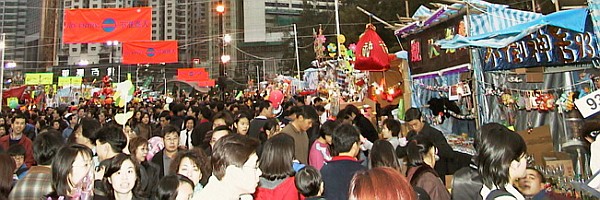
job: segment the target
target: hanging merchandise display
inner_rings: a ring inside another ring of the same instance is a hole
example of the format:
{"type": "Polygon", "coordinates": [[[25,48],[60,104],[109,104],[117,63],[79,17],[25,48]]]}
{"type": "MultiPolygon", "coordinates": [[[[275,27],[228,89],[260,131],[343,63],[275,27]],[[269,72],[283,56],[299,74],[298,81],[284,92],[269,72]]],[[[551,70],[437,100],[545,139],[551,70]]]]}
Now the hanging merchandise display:
{"type": "Polygon", "coordinates": [[[505,88],[498,88],[492,84],[483,82],[479,82],[483,85],[487,85],[485,95],[488,96],[498,96],[499,103],[507,107],[513,107],[518,110],[545,112],[557,111],[559,113],[569,112],[570,111],[576,109],[574,102],[577,99],[579,99],[582,93],[587,94],[590,92],[589,81],[587,81],[563,87],[553,88],[541,90],[537,89],[533,90],[527,90],[503,87],[505,88]],[[566,90],[571,90],[575,92],[564,91],[566,90]]]}
{"type": "Polygon", "coordinates": [[[432,91],[444,92],[448,92],[449,88],[448,86],[434,86],[428,85],[421,83],[416,84],[421,88],[424,89],[432,91]]]}
{"type": "Polygon", "coordinates": [[[360,37],[359,41],[357,42],[356,53],[356,60],[354,66],[354,68],[358,70],[371,71],[387,71],[390,67],[390,59],[388,55],[388,50],[386,45],[375,31],[375,26],[372,24],[367,24],[365,31],[360,37]]]}
{"type": "Polygon", "coordinates": [[[316,33],[314,36],[315,39],[313,43],[313,48],[316,55],[316,59],[321,59],[325,58],[325,53],[324,55],[325,47],[322,45],[325,43],[326,39],[322,32],[323,32],[322,28],[320,26],[318,31],[312,31],[316,33]]]}

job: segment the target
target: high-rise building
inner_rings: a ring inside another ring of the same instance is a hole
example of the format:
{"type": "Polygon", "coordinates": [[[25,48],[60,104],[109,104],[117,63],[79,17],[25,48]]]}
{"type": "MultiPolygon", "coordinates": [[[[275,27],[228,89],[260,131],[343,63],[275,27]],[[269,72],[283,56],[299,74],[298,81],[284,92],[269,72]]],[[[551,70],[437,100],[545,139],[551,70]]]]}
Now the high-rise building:
{"type": "Polygon", "coordinates": [[[243,0],[243,32],[240,44],[240,48],[245,52],[239,54],[238,59],[245,61],[236,71],[247,74],[249,79],[256,79],[256,73],[259,73],[260,81],[264,81],[279,74],[294,75],[296,70],[295,55],[293,54],[294,42],[293,24],[299,20],[302,10],[308,7],[321,11],[330,11],[334,10],[334,1],[330,0],[243,0]]]}
{"type": "MultiPolygon", "coordinates": [[[[58,25],[61,19],[59,14],[61,13],[62,7],[59,0],[27,0],[27,8],[26,27],[24,40],[25,44],[23,48],[24,50],[24,61],[21,63],[25,72],[32,72],[51,71],[53,65],[57,65],[56,58],[58,41],[58,25]]],[[[18,66],[22,66],[18,62],[18,66]]]]}
{"type": "Polygon", "coordinates": [[[206,63],[208,59],[208,51],[207,46],[209,37],[208,34],[208,17],[209,17],[208,13],[210,9],[210,2],[202,1],[197,1],[193,3],[195,7],[191,10],[190,17],[191,15],[190,32],[191,37],[187,43],[182,45],[189,46],[190,58],[199,62],[198,64],[202,63],[206,63]]]}
{"type": "Polygon", "coordinates": [[[194,41],[194,35],[198,33],[198,22],[203,4],[202,2],[193,0],[149,0],[148,3],[153,8],[152,15],[153,20],[152,33],[152,40],[177,40],[179,45],[179,63],[190,64],[192,60],[192,47],[191,45],[194,41]]]}
{"type": "Polygon", "coordinates": [[[208,22],[206,23],[202,23],[200,30],[205,29],[206,33],[201,32],[195,42],[199,43],[201,63],[200,67],[205,67],[213,79],[216,79],[219,75],[219,64],[221,61],[221,55],[229,55],[232,59],[225,64],[225,72],[228,77],[235,77],[241,75],[236,73],[236,68],[239,62],[237,58],[237,52],[236,48],[241,36],[238,28],[240,24],[239,21],[242,17],[241,12],[241,2],[233,0],[212,0],[203,5],[203,9],[206,14],[206,19],[201,15],[200,20],[208,22]],[[220,14],[216,11],[216,7],[221,4],[224,4],[225,10],[222,15],[222,24],[221,21],[220,14]],[[223,45],[223,34],[228,34],[233,38],[229,44],[223,45]],[[220,33],[220,27],[222,27],[223,33],[220,33]]]}
{"type": "Polygon", "coordinates": [[[42,0],[28,0],[27,7],[29,8],[27,18],[26,17],[25,45],[24,60],[22,64],[26,71],[33,71],[37,70],[38,63],[39,57],[38,52],[40,47],[39,45],[41,26],[41,20],[42,8],[43,4],[42,0]]]}
{"type": "Polygon", "coordinates": [[[6,33],[5,50],[5,62],[15,62],[20,63],[24,60],[25,54],[25,45],[26,25],[26,21],[28,13],[27,4],[27,0],[1,0],[0,3],[1,7],[0,10],[0,33],[6,33]]]}

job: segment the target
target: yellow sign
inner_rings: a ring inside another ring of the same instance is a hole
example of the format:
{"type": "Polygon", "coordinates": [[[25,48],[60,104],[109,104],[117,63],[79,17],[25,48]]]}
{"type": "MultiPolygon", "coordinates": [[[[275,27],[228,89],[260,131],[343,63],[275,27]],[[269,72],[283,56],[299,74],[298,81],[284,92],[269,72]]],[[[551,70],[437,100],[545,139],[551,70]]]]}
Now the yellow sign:
{"type": "Polygon", "coordinates": [[[39,74],[35,73],[26,73],[25,78],[25,84],[28,85],[39,85],[40,79],[40,78],[39,74]]]}
{"type": "Polygon", "coordinates": [[[58,86],[80,86],[82,83],[82,77],[78,77],[72,76],[74,77],[58,77],[58,86]]]}
{"type": "Polygon", "coordinates": [[[71,78],[69,77],[58,77],[58,85],[59,87],[69,85],[71,84],[71,78]]]}
{"type": "Polygon", "coordinates": [[[39,73],[40,77],[39,81],[41,85],[49,85],[53,84],[53,73],[39,73]]]}
{"type": "Polygon", "coordinates": [[[82,77],[69,77],[71,78],[70,83],[71,85],[78,86],[82,85],[82,77]]]}
{"type": "Polygon", "coordinates": [[[28,85],[49,85],[53,83],[53,73],[26,73],[25,78],[25,84],[28,85]]]}

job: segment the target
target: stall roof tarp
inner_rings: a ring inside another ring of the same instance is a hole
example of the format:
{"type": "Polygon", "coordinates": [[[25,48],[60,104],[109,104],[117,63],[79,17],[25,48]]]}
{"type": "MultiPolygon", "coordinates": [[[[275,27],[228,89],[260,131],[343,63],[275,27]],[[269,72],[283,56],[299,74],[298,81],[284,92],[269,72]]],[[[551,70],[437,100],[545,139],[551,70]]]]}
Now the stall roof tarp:
{"type": "Polygon", "coordinates": [[[466,11],[467,5],[472,11],[470,15],[470,19],[471,23],[470,28],[470,34],[473,36],[504,29],[514,25],[530,21],[542,17],[542,14],[514,9],[510,9],[508,5],[495,4],[479,0],[469,0],[464,2],[441,7],[441,8],[435,11],[432,11],[423,6],[419,7],[419,8],[412,17],[414,19],[423,19],[420,21],[414,22],[394,31],[395,35],[403,37],[420,32],[436,24],[441,23],[452,18],[463,15],[466,11]],[[474,13],[481,13],[479,14],[472,14],[474,13]]]}
{"type": "Polygon", "coordinates": [[[403,37],[420,32],[434,25],[445,21],[454,17],[458,14],[461,9],[465,6],[461,4],[454,4],[452,5],[443,7],[429,14],[425,12],[420,11],[413,16],[413,18],[426,18],[421,21],[414,22],[394,31],[395,35],[403,37]]]}
{"type": "Polygon", "coordinates": [[[473,11],[480,12],[482,14],[470,14],[470,35],[475,36],[496,31],[502,30],[515,25],[531,21],[539,18],[543,16],[542,14],[533,12],[514,9],[510,9],[508,5],[494,4],[483,1],[476,0],[472,0],[468,2],[473,11]]]}
{"type": "Polygon", "coordinates": [[[479,35],[478,36],[468,37],[457,35],[451,40],[440,40],[435,43],[440,45],[442,49],[451,49],[465,47],[469,46],[474,47],[480,47],[501,48],[506,46],[511,43],[515,42],[545,26],[550,25],[578,32],[582,32],[585,30],[585,26],[588,14],[588,9],[575,9],[571,10],[568,10],[556,12],[528,22],[516,25],[506,29],[479,35]]]}

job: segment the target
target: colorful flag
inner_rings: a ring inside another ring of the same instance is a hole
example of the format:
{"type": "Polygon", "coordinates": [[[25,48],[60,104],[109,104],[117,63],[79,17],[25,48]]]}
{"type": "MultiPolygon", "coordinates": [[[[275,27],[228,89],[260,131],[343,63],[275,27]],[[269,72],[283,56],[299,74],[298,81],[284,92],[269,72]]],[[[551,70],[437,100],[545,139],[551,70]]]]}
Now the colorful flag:
{"type": "Polygon", "coordinates": [[[12,97],[21,98],[21,97],[25,91],[27,87],[28,86],[21,86],[13,88],[5,90],[4,89],[3,98],[8,98],[12,97]]]}
{"type": "Polygon", "coordinates": [[[177,41],[174,40],[170,41],[149,41],[127,42],[123,43],[122,55],[123,57],[122,62],[125,64],[151,64],[170,63],[174,63],[178,62],[178,45],[177,41]]]}
{"type": "Polygon", "coordinates": [[[138,7],[136,8],[117,8],[95,9],[69,9],[65,10],[63,28],[63,43],[67,44],[72,43],[103,43],[109,41],[127,42],[132,41],[151,40],[152,28],[152,9],[149,7],[138,7]]]}

